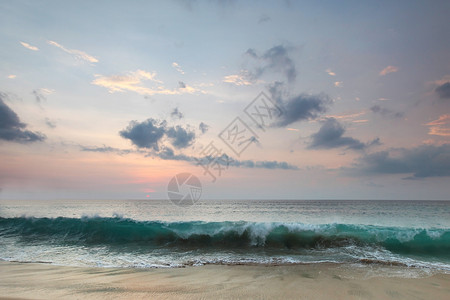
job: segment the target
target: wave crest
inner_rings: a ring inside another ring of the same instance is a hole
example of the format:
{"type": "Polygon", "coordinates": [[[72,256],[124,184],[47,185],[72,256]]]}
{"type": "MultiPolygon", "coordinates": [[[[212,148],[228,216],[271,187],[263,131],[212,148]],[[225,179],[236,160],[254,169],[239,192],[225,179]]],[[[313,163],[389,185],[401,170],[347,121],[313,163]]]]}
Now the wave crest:
{"type": "Polygon", "coordinates": [[[69,218],[60,217],[56,218],[36,218],[18,217],[16,218],[0,218],[0,236],[7,237],[17,237],[23,242],[37,243],[41,242],[61,244],[79,244],[113,246],[141,245],[154,248],[170,247],[176,249],[214,249],[227,250],[249,248],[267,249],[285,251],[300,249],[323,249],[353,246],[367,246],[380,247],[394,253],[418,255],[429,255],[450,258],[450,229],[429,229],[343,224],[328,224],[314,225],[298,223],[219,222],[202,222],[198,221],[180,222],[140,221],[118,217],[109,218],[95,217],[69,218]]]}

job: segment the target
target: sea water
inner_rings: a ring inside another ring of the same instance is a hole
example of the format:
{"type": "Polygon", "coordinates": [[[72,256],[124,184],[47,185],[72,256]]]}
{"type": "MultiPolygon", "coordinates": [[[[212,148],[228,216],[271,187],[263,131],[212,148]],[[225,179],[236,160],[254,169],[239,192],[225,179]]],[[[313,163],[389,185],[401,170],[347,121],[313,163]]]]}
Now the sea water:
{"type": "Polygon", "coordinates": [[[431,271],[450,272],[450,201],[422,201],[286,200],[203,200],[191,206],[177,206],[168,200],[86,200],[36,201],[0,200],[0,259],[7,261],[52,263],[57,265],[111,267],[178,267],[209,264],[280,264],[329,263],[369,265],[392,265],[431,271]]]}

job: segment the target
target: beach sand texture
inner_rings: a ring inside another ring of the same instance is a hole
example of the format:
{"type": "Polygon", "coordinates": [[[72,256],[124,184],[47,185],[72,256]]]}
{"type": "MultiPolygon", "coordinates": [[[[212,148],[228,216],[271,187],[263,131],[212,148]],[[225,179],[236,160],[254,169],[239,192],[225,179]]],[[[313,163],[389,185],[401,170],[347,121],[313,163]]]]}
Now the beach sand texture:
{"type": "MultiPolygon", "coordinates": [[[[241,266],[211,265],[194,267],[159,269],[96,268],[59,266],[43,264],[0,262],[0,299],[172,299],[446,299],[450,299],[450,274],[438,274],[417,278],[385,277],[373,275],[384,271],[377,266],[368,266],[361,268],[330,264],[317,264],[282,266],[241,266]]],[[[389,270],[393,275],[396,271],[396,267],[382,267],[389,270]]]]}

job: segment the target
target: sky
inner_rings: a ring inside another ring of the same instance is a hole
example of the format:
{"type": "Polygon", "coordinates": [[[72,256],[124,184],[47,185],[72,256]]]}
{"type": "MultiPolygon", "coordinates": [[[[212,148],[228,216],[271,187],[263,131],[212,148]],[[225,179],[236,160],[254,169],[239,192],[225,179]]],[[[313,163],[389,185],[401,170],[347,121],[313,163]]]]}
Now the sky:
{"type": "Polygon", "coordinates": [[[179,173],[191,173],[202,183],[202,199],[400,199],[449,200],[450,184],[450,2],[446,1],[138,1],[0,1],[0,199],[167,199],[168,182],[179,173]]]}

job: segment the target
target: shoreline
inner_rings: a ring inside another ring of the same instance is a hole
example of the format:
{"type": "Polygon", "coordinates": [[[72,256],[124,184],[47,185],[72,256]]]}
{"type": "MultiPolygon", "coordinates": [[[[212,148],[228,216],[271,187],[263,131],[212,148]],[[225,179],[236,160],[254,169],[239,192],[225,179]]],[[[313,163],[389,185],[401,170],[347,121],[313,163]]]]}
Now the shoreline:
{"type": "Polygon", "coordinates": [[[254,265],[215,265],[193,266],[181,268],[155,268],[149,269],[125,268],[72,267],[47,264],[10,262],[0,261],[0,299],[46,299],[50,298],[77,299],[81,298],[92,299],[201,299],[209,298],[226,299],[272,299],[276,298],[293,299],[448,299],[450,295],[450,274],[439,273],[430,275],[415,273],[418,278],[406,278],[398,275],[405,271],[404,267],[371,265],[359,266],[327,263],[315,264],[258,266],[254,265]]]}

